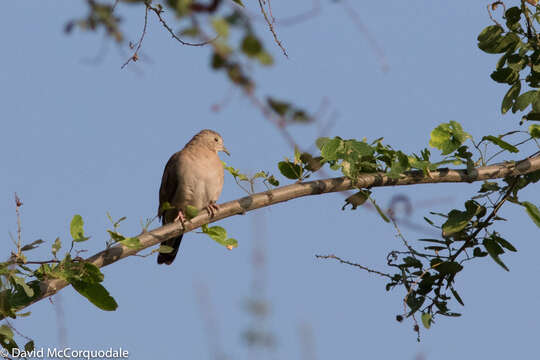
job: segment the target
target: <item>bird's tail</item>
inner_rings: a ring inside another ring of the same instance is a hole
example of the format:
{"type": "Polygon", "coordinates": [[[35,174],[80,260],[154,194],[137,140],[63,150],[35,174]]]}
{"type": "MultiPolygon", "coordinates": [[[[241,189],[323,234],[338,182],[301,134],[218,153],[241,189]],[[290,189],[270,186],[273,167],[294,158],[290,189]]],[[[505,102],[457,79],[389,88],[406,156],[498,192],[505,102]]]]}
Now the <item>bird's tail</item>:
{"type": "Polygon", "coordinates": [[[169,253],[159,253],[157,259],[157,263],[159,264],[163,264],[170,265],[174,260],[178,252],[179,247],[183,236],[183,233],[182,235],[166,241],[161,244],[164,245],[169,246],[173,248],[173,251],[169,253]]]}

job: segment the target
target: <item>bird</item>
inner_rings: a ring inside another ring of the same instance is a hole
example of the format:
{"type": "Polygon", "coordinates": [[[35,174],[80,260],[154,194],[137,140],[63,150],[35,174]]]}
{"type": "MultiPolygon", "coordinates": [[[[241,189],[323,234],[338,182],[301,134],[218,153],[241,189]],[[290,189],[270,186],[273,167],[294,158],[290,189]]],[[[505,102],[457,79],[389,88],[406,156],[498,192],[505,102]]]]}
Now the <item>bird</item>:
{"type": "MultiPolygon", "coordinates": [[[[200,211],[206,209],[212,218],[219,208],[216,203],[222,191],[224,180],[224,168],[217,152],[223,151],[230,156],[229,152],[224,145],[221,135],[213,130],[205,129],[196,134],[182,149],[171,156],[164,169],[159,194],[159,200],[158,215],[163,225],[180,220],[183,224],[186,220],[186,211],[188,204],[200,211]]],[[[176,257],[183,235],[165,241],[161,244],[174,248],[171,252],[158,254],[157,263],[170,265],[176,257]]]]}

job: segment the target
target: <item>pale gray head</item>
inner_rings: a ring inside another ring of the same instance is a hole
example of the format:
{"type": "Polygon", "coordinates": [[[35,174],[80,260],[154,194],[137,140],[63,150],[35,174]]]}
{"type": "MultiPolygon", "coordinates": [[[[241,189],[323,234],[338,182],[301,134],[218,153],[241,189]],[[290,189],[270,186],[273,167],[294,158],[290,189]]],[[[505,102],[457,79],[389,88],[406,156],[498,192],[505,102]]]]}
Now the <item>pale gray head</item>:
{"type": "Polygon", "coordinates": [[[220,134],[212,130],[206,129],[201,131],[192,138],[188,144],[189,145],[191,144],[202,145],[213,151],[217,152],[222,151],[226,153],[226,154],[230,156],[230,154],[224,145],[223,140],[220,134]]]}

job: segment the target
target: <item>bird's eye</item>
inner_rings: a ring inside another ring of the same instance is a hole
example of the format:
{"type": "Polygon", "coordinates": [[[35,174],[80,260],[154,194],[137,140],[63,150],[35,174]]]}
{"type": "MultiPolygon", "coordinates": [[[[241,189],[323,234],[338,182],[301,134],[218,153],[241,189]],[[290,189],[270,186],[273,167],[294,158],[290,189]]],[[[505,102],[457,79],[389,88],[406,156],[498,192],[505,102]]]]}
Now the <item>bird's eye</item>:
{"type": "Polygon", "coordinates": [[[218,142],[218,138],[214,138],[215,142],[218,142]]]}

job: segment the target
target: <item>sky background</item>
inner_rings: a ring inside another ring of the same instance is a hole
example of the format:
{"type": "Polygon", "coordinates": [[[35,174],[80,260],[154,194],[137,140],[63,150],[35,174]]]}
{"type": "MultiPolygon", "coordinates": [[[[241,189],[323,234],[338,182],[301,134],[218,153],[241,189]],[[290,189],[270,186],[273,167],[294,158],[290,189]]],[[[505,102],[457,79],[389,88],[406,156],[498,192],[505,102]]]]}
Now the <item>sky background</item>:
{"type": "MultiPolygon", "coordinates": [[[[439,318],[430,330],[422,330],[422,341],[417,344],[411,321],[396,322],[395,316],[402,312],[403,289],[386,292],[384,279],[333,261],[316,259],[314,254],[332,254],[384,271],[386,252],[401,246],[393,228],[367,208],[342,212],[343,194],[306,197],[220,221],[240,246],[230,252],[201,234],[187,233],[173,266],[157,266],[155,257],[130,257],[103,269],[104,283],[119,304],[117,312],[102,312],[70,288],[30,307],[33,315],[12,322],[16,329],[36,341],[36,347],[68,346],[79,349],[101,349],[120,346],[130,351],[130,359],[339,359],[456,359],[527,357],[537,353],[540,329],[538,273],[539,231],[520,206],[505,205],[499,215],[511,220],[496,227],[520,252],[502,256],[511,271],[506,272],[489,258],[469,263],[455,280],[466,307],[451,307],[464,315],[460,318],[439,318]],[[269,305],[269,314],[258,326],[273,335],[274,343],[266,352],[248,351],[243,334],[257,322],[245,305],[255,294],[269,305]],[[258,249],[259,266],[254,268],[254,251],[258,249]]],[[[151,15],[140,61],[120,70],[130,52],[97,33],[63,34],[65,22],[86,15],[84,1],[25,1],[4,2],[0,14],[1,51],[0,64],[0,163],[0,214],[3,239],[0,249],[6,258],[13,247],[8,235],[17,233],[13,192],[23,199],[22,222],[24,241],[43,239],[47,242],[32,254],[37,260],[50,258],[50,246],[57,236],[69,244],[69,222],[74,214],[82,215],[90,240],[82,246],[89,256],[105,247],[108,211],[115,218],[127,216],[119,231],[132,236],[141,232],[140,222],[155,215],[162,172],[167,159],[202,128],[219,131],[232,155],[227,163],[249,174],[263,169],[277,175],[283,184],[290,182],[279,175],[276,164],[293,151],[272,124],[236,90],[220,112],[211,108],[232,93],[225,75],[209,70],[209,48],[180,47],[151,15]]],[[[506,88],[488,78],[498,57],[482,53],[476,46],[476,35],[490,23],[486,9],[488,2],[374,1],[351,5],[382,50],[389,71],[383,71],[380,58],[342,4],[322,0],[319,15],[294,26],[275,27],[290,56],[284,59],[261,20],[254,23],[276,61],[276,66],[262,69],[254,66],[258,96],[272,95],[315,111],[326,98],[328,107],[320,123],[334,122],[325,135],[372,140],[383,136],[388,144],[410,153],[428,146],[429,132],[440,123],[456,120],[476,138],[517,128],[518,115],[500,115],[500,102],[506,88]]],[[[400,230],[409,241],[434,234],[421,220],[430,210],[444,212],[461,207],[480,185],[454,184],[374,189],[375,200],[384,208],[396,194],[410,197],[414,210],[408,221],[422,226],[419,230],[405,226],[400,230]]],[[[143,6],[119,6],[128,40],[138,40],[144,19],[143,6]]],[[[301,148],[309,149],[320,134],[318,126],[295,125],[288,128],[301,148]]],[[[282,3],[272,2],[277,19],[310,10],[311,0],[282,3]]],[[[220,202],[230,201],[245,195],[228,174],[220,202]]],[[[527,188],[520,197],[538,204],[538,193],[527,188]]],[[[258,13],[257,2],[244,1],[249,11],[258,13]]]]}

